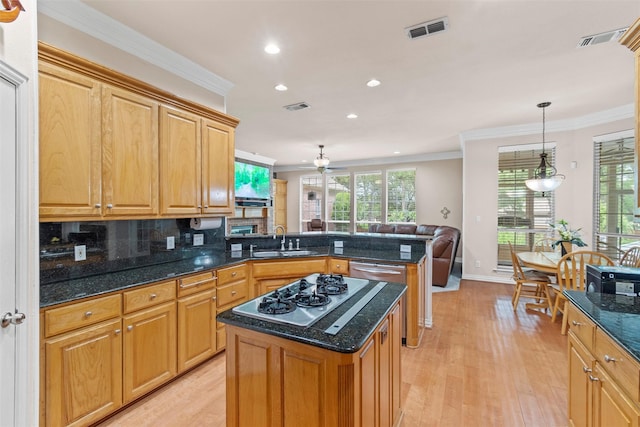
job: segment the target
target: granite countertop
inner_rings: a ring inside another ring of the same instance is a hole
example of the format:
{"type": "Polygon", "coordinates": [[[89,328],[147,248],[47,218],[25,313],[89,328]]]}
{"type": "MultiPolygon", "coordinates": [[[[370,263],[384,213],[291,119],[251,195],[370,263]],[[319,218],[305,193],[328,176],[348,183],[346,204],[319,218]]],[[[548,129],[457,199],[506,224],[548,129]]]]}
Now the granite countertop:
{"type": "Polygon", "coordinates": [[[640,327],[640,297],[633,297],[621,295],[596,293],[587,293],[579,291],[564,291],[564,293],[571,302],[591,319],[606,333],[640,363],[640,327]]]}
{"type": "Polygon", "coordinates": [[[326,349],[332,351],[343,353],[353,353],[359,350],[406,291],[406,285],[395,283],[387,283],[377,295],[336,335],[324,333],[337,319],[356,303],[379,282],[372,280],[359,292],[312,325],[307,327],[276,323],[258,319],[235,313],[230,309],[218,315],[216,320],[232,325],[326,349]]]}
{"type": "MultiPolygon", "coordinates": [[[[294,256],[277,256],[265,258],[254,257],[248,251],[205,254],[192,258],[171,262],[96,275],[77,279],[67,280],[40,285],[40,304],[41,308],[138,286],[208,270],[225,267],[248,261],[283,259],[289,260],[299,258],[294,256]]],[[[416,253],[404,254],[397,251],[345,248],[312,247],[308,249],[314,252],[312,256],[330,256],[381,262],[412,263],[418,263],[425,255],[416,253]]]]}

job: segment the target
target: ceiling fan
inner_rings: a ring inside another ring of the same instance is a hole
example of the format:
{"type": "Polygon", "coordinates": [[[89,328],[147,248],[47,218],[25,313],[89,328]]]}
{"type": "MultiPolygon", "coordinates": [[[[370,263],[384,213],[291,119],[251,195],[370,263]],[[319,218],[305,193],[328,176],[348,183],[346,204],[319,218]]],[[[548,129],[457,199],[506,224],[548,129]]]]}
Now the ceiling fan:
{"type": "Polygon", "coordinates": [[[315,169],[322,174],[326,172],[329,173],[333,170],[342,169],[345,168],[339,168],[335,167],[331,168],[329,167],[330,159],[324,155],[323,148],[324,150],[324,145],[319,145],[320,151],[319,156],[314,159],[313,164],[314,162],[314,167],[301,167],[307,169],[315,169]]]}

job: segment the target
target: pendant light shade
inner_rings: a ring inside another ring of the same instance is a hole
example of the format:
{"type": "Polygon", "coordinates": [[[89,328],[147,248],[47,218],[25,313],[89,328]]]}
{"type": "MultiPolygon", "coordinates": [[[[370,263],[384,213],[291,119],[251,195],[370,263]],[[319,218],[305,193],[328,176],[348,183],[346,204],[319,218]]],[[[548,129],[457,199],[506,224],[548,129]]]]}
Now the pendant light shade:
{"type": "Polygon", "coordinates": [[[320,168],[324,169],[328,167],[330,160],[328,157],[324,156],[323,151],[324,145],[319,145],[320,151],[320,153],[318,157],[314,160],[314,164],[316,167],[320,169],[320,168]]]}
{"type": "Polygon", "coordinates": [[[540,155],[540,165],[535,169],[534,178],[525,181],[526,186],[533,191],[543,193],[552,191],[559,187],[564,179],[564,175],[558,174],[556,168],[547,161],[547,154],[545,151],[545,108],[552,104],[549,102],[544,102],[537,105],[537,107],[542,108],[543,112],[542,152],[540,155]]]}

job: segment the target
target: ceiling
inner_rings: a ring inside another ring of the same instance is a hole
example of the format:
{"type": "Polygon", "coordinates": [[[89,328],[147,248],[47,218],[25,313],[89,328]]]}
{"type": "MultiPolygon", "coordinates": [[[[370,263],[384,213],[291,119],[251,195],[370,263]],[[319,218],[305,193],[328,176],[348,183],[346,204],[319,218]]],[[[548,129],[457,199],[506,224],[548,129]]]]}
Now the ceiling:
{"type": "Polygon", "coordinates": [[[477,130],[541,123],[542,113],[536,106],[541,101],[553,102],[546,110],[547,122],[572,119],[633,104],[634,96],[634,54],[615,41],[577,49],[581,37],[627,27],[640,15],[640,1],[518,0],[416,1],[320,1],[302,0],[280,1],[201,1],[87,0],[83,2],[233,83],[226,96],[227,113],[241,119],[236,135],[236,148],[276,159],[276,167],[295,169],[314,160],[322,143],[333,165],[354,165],[370,159],[399,160],[427,158],[461,150],[460,135],[477,130]],[[405,27],[446,16],[450,25],[447,31],[413,40],[406,36],[405,27]],[[268,42],[277,42],[282,52],[271,56],[262,50],[268,42]],[[289,112],[282,106],[305,101],[311,108],[289,112]],[[372,89],[365,84],[372,77],[383,83],[372,89]],[[285,93],[273,89],[279,82],[289,87],[285,93]],[[358,119],[346,119],[348,113],[357,113],[358,119]]]}

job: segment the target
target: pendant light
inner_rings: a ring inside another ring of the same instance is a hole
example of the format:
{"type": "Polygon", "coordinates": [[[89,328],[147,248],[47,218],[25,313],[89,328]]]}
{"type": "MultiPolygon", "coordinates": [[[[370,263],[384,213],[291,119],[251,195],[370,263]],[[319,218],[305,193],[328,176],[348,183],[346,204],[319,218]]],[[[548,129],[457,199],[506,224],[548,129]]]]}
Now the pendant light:
{"type": "Polygon", "coordinates": [[[554,166],[547,162],[547,154],[545,151],[545,108],[552,104],[549,102],[537,103],[537,107],[542,108],[543,112],[542,141],[542,152],[540,155],[540,165],[535,169],[534,178],[525,181],[526,186],[533,191],[542,193],[543,198],[546,193],[552,191],[559,187],[565,177],[561,174],[557,174],[557,170],[554,166]]]}
{"type": "Polygon", "coordinates": [[[318,157],[314,160],[314,164],[320,173],[323,173],[327,168],[329,166],[330,160],[328,157],[324,156],[323,151],[324,145],[319,145],[320,151],[320,153],[318,157]]]}

